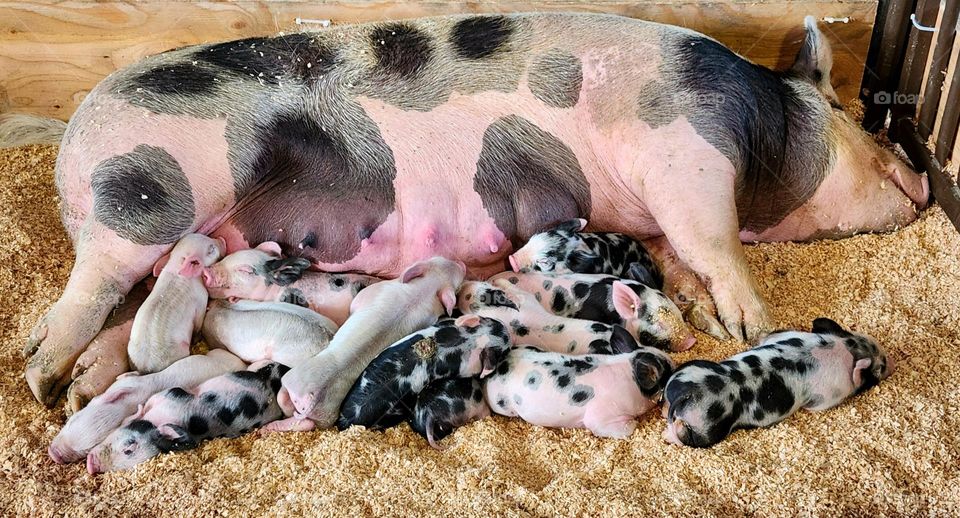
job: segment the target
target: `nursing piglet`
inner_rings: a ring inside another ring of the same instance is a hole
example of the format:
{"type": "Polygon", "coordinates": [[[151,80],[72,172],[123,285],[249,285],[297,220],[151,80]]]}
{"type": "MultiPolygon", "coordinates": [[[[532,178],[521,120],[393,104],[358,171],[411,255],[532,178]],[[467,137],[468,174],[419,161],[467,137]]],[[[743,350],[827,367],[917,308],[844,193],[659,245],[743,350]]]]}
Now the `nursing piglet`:
{"type": "Polygon", "coordinates": [[[127,349],[131,367],[142,373],[158,372],[177,360],[187,356],[195,333],[199,332],[205,313],[208,295],[201,278],[204,268],[215,263],[225,251],[225,242],[221,239],[213,239],[200,234],[188,234],[176,244],[170,254],[156,263],[153,274],[158,277],[155,286],[138,311],[134,319],[127,349]]]}
{"type": "Polygon", "coordinates": [[[452,378],[433,382],[423,389],[418,396],[409,424],[414,431],[424,437],[433,448],[442,449],[438,442],[454,432],[458,428],[476,420],[486,418],[492,413],[484,398],[482,382],[477,378],[452,378]]]}
{"type": "Polygon", "coordinates": [[[527,270],[556,273],[576,273],[607,274],[635,280],[656,288],[661,288],[663,284],[662,275],[648,252],[641,243],[624,234],[611,232],[599,233],[580,232],[588,223],[583,219],[574,219],[563,223],[551,230],[533,235],[526,244],[508,258],[514,272],[527,270]]]}
{"type": "Polygon", "coordinates": [[[624,348],[633,349],[637,347],[636,341],[627,330],[618,325],[612,325],[591,321],[557,316],[547,311],[535,300],[534,295],[520,290],[502,278],[494,284],[472,281],[464,283],[458,295],[458,307],[464,314],[475,314],[499,320],[507,324],[512,343],[532,345],[542,350],[572,354],[610,354],[616,346],[615,342],[624,348]]]}
{"type": "Polygon", "coordinates": [[[122,427],[114,431],[87,455],[87,469],[90,474],[129,469],[162,453],[196,448],[201,441],[219,437],[236,437],[282,417],[283,413],[276,400],[281,377],[289,369],[277,362],[259,362],[244,370],[229,373],[206,381],[192,389],[173,388],[152,396],[135,416],[122,427]]]}
{"type": "Polygon", "coordinates": [[[519,273],[505,272],[490,278],[490,283],[505,280],[522,290],[531,294],[544,309],[558,316],[622,325],[631,335],[645,345],[681,352],[692,347],[696,340],[689,328],[684,322],[682,313],[672,301],[661,292],[642,283],[601,274],[554,274],[530,271],[519,273]]]}
{"type": "Polygon", "coordinates": [[[296,411],[292,418],[271,426],[272,430],[311,429],[314,425],[324,428],[333,426],[337,420],[341,404],[355,382],[370,362],[386,348],[404,336],[434,324],[441,315],[452,313],[456,303],[456,291],[463,281],[466,271],[465,264],[438,257],[414,264],[405,270],[399,279],[377,283],[361,291],[352,303],[350,316],[324,351],[294,367],[283,379],[284,394],[280,398],[290,402],[296,411]]]}
{"type": "Polygon", "coordinates": [[[311,261],[301,258],[281,258],[279,244],[272,242],[263,242],[255,248],[234,252],[204,271],[204,281],[212,299],[242,299],[285,302],[306,307],[329,318],[339,326],[346,321],[352,301],[360,290],[381,280],[372,276],[343,273],[327,273],[308,271],[311,261]]]}
{"type": "Polygon", "coordinates": [[[213,350],[205,355],[192,355],[177,361],[158,373],[140,375],[134,372],[122,375],[102,394],[93,398],[83,409],[71,415],[48,449],[49,456],[57,463],[67,463],[81,460],[98,444],[117,428],[154,394],[175,387],[191,387],[223,374],[243,369],[245,365],[238,357],[224,350],[213,350]]]}
{"type": "Polygon", "coordinates": [[[672,360],[662,351],[647,347],[619,354],[574,356],[540,351],[533,348],[523,347],[512,350],[492,375],[484,381],[485,399],[494,413],[507,416],[518,416],[530,423],[546,427],[585,428],[600,437],[626,438],[636,429],[636,418],[656,406],[656,396],[662,390],[674,367],[672,360]]]}
{"type": "Polygon", "coordinates": [[[852,396],[872,387],[892,373],[893,365],[872,338],[849,332],[830,319],[818,318],[813,322],[812,333],[789,331],[771,334],[756,347],[718,363],[701,360],[695,360],[682,365],[668,382],[664,394],[667,423],[664,438],[671,443],[699,447],[709,447],[721,441],[738,428],[764,427],[780,422],[801,408],[814,411],[832,408],[852,396]]]}
{"type": "Polygon", "coordinates": [[[264,360],[272,360],[288,366],[294,366],[319,353],[329,344],[338,328],[336,324],[326,317],[306,308],[282,302],[266,302],[247,300],[240,300],[233,303],[223,300],[216,300],[211,303],[203,322],[202,335],[209,346],[227,349],[249,363],[264,360]]]}
{"type": "Polygon", "coordinates": [[[464,315],[455,320],[444,320],[435,325],[407,336],[380,353],[367,367],[348,393],[341,407],[337,426],[341,430],[355,424],[377,429],[387,428],[400,423],[411,415],[417,396],[426,385],[436,380],[453,377],[462,378],[487,375],[500,363],[510,347],[509,334],[500,321],[475,315],[464,315]]]}

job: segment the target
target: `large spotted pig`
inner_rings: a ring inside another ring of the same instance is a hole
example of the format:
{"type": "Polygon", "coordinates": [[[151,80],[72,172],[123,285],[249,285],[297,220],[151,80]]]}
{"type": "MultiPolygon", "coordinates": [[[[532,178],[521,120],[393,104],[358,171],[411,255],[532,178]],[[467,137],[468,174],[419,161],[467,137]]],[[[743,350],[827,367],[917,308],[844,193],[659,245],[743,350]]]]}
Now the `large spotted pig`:
{"type": "Polygon", "coordinates": [[[656,406],[656,396],[662,390],[674,367],[672,360],[664,352],[646,346],[632,352],[621,349],[621,354],[574,356],[540,351],[532,347],[514,348],[496,371],[484,381],[485,399],[494,413],[507,416],[517,416],[530,423],[548,427],[585,428],[600,437],[626,438],[636,429],[636,418],[656,406]]]}
{"type": "Polygon", "coordinates": [[[663,436],[668,442],[697,447],[709,447],[721,441],[736,429],[769,426],[783,420],[801,408],[816,411],[832,408],[852,396],[870,388],[891,374],[894,365],[871,338],[849,332],[832,320],[821,318],[815,320],[811,333],[790,331],[773,333],[758,346],[719,363],[697,359],[680,366],[667,383],[664,393],[667,426],[663,436]]]}
{"type": "Polygon", "coordinates": [[[123,424],[124,420],[136,413],[139,406],[145,403],[154,394],[176,387],[193,387],[207,380],[245,367],[244,363],[234,355],[224,350],[214,350],[205,355],[192,355],[178,361],[158,373],[142,375],[132,372],[118,377],[103,394],[96,396],[82,409],[72,414],[50,445],[47,453],[56,463],[66,463],[80,460],[109,434],[123,424]]]}
{"type": "Polygon", "coordinates": [[[275,242],[260,243],[256,248],[234,252],[204,271],[204,282],[212,299],[247,299],[261,301],[279,301],[306,307],[329,318],[338,326],[343,324],[349,315],[350,304],[360,290],[381,280],[372,276],[344,273],[330,273],[307,271],[311,261],[303,258],[280,258],[280,247],[275,242]]]}
{"type": "Polygon", "coordinates": [[[206,381],[193,388],[176,387],[153,395],[132,418],[108,436],[87,455],[87,471],[92,474],[130,469],[162,453],[196,448],[201,441],[221,437],[236,437],[282,417],[283,413],[275,398],[281,385],[280,379],[288,368],[276,362],[258,362],[247,369],[223,375],[206,381]]]}
{"type": "Polygon", "coordinates": [[[526,244],[508,258],[513,272],[527,271],[561,273],[606,274],[638,281],[654,288],[662,287],[662,277],[648,252],[641,243],[622,233],[611,233],[581,232],[588,222],[583,219],[573,219],[550,230],[533,235],[526,244]]]}
{"type": "Polygon", "coordinates": [[[417,397],[409,423],[412,429],[426,439],[431,446],[440,450],[439,442],[460,427],[470,422],[488,417],[491,413],[483,394],[483,385],[479,378],[453,378],[435,381],[424,388],[417,397]]]}
{"type": "Polygon", "coordinates": [[[589,220],[589,230],[621,232],[639,240],[666,235],[657,251],[670,257],[665,284],[670,293],[673,275],[688,278],[696,300],[708,300],[706,285],[725,328],[738,337],[757,338],[769,324],[768,312],[746,262],[740,241],[802,240],[892,229],[914,220],[927,201],[928,182],[866,135],[838,106],[830,83],[831,47],[810,19],[804,44],[790,69],[780,74],[750,63],[711,38],[683,28],[606,15],[534,13],[509,15],[474,15],[337,26],[328,30],[185,47],[147,58],[109,76],[87,95],[66,129],[55,171],[64,223],[78,257],[64,293],[33,330],[25,346],[27,382],[37,400],[53,405],[64,386],[75,360],[98,331],[110,310],[186,232],[199,232],[227,239],[228,253],[272,240],[288,255],[305,258],[318,270],[395,277],[416,260],[439,255],[464,261],[474,279],[500,272],[507,257],[534,235],[576,217],[589,220]]]}
{"type": "Polygon", "coordinates": [[[360,292],[351,305],[351,315],[325,350],[295,366],[284,376],[281,404],[290,404],[295,410],[294,415],[280,423],[275,423],[269,429],[278,431],[312,429],[315,425],[324,428],[333,426],[337,421],[341,404],[366,367],[385,349],[404,336],[434,324],[443,313],[449,316],[455,307],[457,290],[462,282],[466,271],[465,264],[438,257],[412,264],[398,279],[377,283],[360,292]]]}
{"type": "Polygon", "coordinates": [[[455,320],[443,320],[435,325],[407,336],[386,349],[372,361],[356,381],[342,404],[337,425],[341,430],[355,424],[378,429],[391,427],[410,417],[418,395],[425,386],[434,381],[452,377],[461,378],[486,375],[502,361],[510,346],[509,335],[503,323],[497,320],[471,315],[464,315],[455,320]]]}
{"type": "Polygon", "coordinates": [[[688,350],[695,342],[695,338],[684,322],[680,309],[661,292],[637,281],[623,280],[607,275],[585,274],[554,274],[535,272],[512,273],[507,272],[491,277],[490,282],[504,280],[533,295],[543,308],[558,316],[621,325],[643,344],[676,351],[688,350]]]}
{"type": "Polygon", "coordinates": [[[465,282],[458,293],[458,307],[461,312],[497,319],[507,324],[512,343],[532,345],[542,350],[572,354],[612,354],[617,347],[633,349],[639,345],[629,332],[621,326],[580,319],[560,317],[547,311],[535,300],[534,295],[520,290],[505,280],[498,280],[495,284],[473,281],[465,282]]]}

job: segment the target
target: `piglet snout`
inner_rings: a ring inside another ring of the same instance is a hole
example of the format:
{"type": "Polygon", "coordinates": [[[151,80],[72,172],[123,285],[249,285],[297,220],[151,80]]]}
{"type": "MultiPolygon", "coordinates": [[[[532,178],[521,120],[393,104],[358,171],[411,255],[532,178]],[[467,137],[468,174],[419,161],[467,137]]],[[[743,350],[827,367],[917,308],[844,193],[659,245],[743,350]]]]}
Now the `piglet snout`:
{"type": "Polygon", "coordinates": [[[695,336],[690,332],[686,337],[679,341],[679,345],[674,345],[674,351],[677,352],[685,351],[691,348],[695,345],[696,341],[695,336]]]}
{"type": "Polygon", "coordinates": [[[94,475],[98,473],[102,472],[98,456],[93,452],[92,452],[87,455],[86,464],[87,470],[89,474],[94,475]]]}
{"type": "Polygon", "coordinates": [[[518,264],[518,262],[514,255],[511,255],[508,257],[511,268],[513,272],[519,272],[520,268],[518,264]]]}
{"type": "Polygon", "coordinates": [[[64,464],[70,461],[66,457],[73,456],[72,452],[59,448],[52,443],[48,449],[48,454],[53,461],[58,464],[64,464]]]}

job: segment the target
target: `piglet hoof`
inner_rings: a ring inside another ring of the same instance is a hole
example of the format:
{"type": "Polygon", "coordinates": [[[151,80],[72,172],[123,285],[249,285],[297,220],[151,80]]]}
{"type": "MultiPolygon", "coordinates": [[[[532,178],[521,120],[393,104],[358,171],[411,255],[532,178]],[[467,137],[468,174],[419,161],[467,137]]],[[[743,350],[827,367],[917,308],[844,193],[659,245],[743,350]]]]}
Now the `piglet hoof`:
{"type": "Polygon", "coordinates": [[[730,339],[730,335],[719,321],[709,309],[700,304],[693,304],[687,310],[684,316],[687,321],[695,328],[719,340],[726,340],[730,339]]]}

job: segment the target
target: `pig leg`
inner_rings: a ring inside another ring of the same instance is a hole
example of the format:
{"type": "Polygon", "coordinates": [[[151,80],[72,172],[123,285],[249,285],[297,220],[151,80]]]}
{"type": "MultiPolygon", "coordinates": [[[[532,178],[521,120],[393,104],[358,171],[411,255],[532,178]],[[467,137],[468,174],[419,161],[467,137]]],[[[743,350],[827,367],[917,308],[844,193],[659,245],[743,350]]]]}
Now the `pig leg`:
{"type": "Polygon", "coordinates": [[[695,134],[683,136],[692,143],[683,156],[668,154],[660,157],[659,163],[650,164],[652,174],[647,174],[639,181],[650,212],[677,253],[678,258],[691,267],[705,283],[712,295],[721,321],[728,332],[736,339],[753,341],[763,335],[770,326],[768,311],[748,266],[739,236],[738,220],[734,189],[735,171],[731,163],[695,134]]]}
{"type": "Polygon", "coordinates": [[[693,271],[681,260],[665,236],[661,236],[643,241],[643,243],[662,272],[664,279],[663,291],[682,311],[687,321],[697,329],[721,340],[731,338],[726,330],[716,318],[717,309],[709,292],[693,271]]]}
{"type": "Polygon", "coordinates": [[[172,245],[140,246],[121,238],[95,221],[92,215],[84,222],[75,240],[76,260],[66,287],[60,298],[48,311],[31,332],[23,352],[30,357],[26,364],[25,378],[35,398],[48,406],[52,406],[69,383],[72,368],[78,357],[100,330],[110,312],[135,283],[148,275],[156,261],[170,249],[172,245]]]}
{"type": "Polygon", "coordinates": [[[597,409],[590,409],[584,415],[583,423],[585,427],[598,437],[615,438],[623,439],[629,437],[635,430],[637,426],[636,420],[630,417],[622,415],[612,415],[606,411],[597,409]]]}
{"type": "Polygon", "coordinates": [[[101,330],[76,362],[72,375],[73,381],[67,391],[67,402],[65,410],[68,416],[84,408],[91,399],[105,392],[117,377],[130,370],[126,351],[135,314],[149,293],[145,281],[137,284],[120,305],[112,311],[101,330]]]}
{"type": "Polygon", "coordinates": [[[309,419],[302,419],[295,417],[290,417],[285,419],[271,422],[269,423],[261,429],[261,434],[271,433],[272,432],[311,431],[316,427],[316,423],[309,419]]]}

